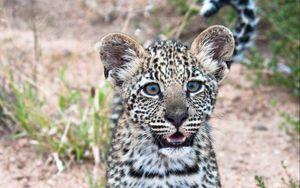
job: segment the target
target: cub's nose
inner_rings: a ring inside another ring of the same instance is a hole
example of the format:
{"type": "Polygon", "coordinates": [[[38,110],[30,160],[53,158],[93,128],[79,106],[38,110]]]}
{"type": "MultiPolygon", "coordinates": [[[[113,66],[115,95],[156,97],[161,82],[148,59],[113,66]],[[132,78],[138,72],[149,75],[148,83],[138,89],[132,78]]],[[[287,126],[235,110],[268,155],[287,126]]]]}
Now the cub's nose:
{"type": "Polygon", "coordinates": [[[188,112],[187,110],[185,111],[179,111],[179,112],[175,110],[175,113],[174,111],[169,113],[166,113],[164,117],[167,121],[173,124],[177,129],[182,125],[185,120],[187,120],[189,115],[188,116],[188,112]]]}

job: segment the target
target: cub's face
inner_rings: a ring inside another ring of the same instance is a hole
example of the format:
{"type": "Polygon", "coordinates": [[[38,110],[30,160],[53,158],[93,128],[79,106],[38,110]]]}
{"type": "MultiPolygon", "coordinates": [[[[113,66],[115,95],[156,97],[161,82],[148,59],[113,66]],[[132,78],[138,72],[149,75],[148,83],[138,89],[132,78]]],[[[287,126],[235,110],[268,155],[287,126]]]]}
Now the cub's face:
{"type": "Polygon", "coordinates": [[[123,83],[122,90],[124,94],[126,109],[131,121],[138,125],[135,129],[141,129],[152,135],[155,142],[160,148],[171,147],[173,148],[187,146],[192,146],[193,142],[193,136],[198,130],[202,123],[208,119],[213,109],[218,86],[215,78],[201,67],[197,66],[199,63],[197,59],[186,47],[172,41],[168,41],[155,44],[147,50],[149,56],[141,62],[143,67],[140,72],[133,77],[130,81],[123,83]]]}
{"type": "Polygon", "coordinates": [[[104,64],[105,73],[120,90],[125,101],[124,110],[128,117],[128,121],[132,122],[132,130],[145,133],[146,137],[141,139],[151,139],[158,147],[161,151],[170,152],[177,148],[187,148],[193,146],[194,137],[203,123],[209,119],[216,99],[218,84],[223,78],[225,74],[228,70],[225,61],[231,57],[234,47],[234,42],[230,31],[222,26],[214,26],[201,33],[195,40],[190,49],[174,41],[170,41],[158,42],[145,50],[137,43],[132,39],[122,34],[114,34],[104,37],[100,44],[100,54],[101,60],[104,64]]]}

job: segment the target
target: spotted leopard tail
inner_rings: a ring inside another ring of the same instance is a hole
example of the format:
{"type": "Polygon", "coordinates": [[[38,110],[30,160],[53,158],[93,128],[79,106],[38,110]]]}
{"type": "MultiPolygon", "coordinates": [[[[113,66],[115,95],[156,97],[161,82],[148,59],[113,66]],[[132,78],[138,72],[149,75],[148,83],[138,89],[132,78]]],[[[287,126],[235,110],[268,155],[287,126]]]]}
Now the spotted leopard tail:
{"type": "Polygon", "coordinates": [[[238,19],[233,29],[232,29],[235,41],[235,48],[233,56],[232,61],[227,64],[229,66],[234,62],[242,59],[243,55],[243,51],[250,46],[254,38],[256,29],[257,28],[258,18],[256,14],[256,8],[255,4],[253,0],[204,0],[200,13],[203,17],[209,17],[213,15],[219,11],[223,6],[227,5],[231,5],[238,13],[238,19]]]}

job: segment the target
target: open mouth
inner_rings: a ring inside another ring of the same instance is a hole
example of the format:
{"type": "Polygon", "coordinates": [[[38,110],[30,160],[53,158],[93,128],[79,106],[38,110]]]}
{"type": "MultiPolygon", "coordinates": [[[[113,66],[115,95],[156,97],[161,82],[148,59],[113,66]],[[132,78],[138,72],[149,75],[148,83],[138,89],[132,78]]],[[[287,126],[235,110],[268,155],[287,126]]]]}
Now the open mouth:
{"type": "Polygon", "coordinates": [[[170,147],[183,147],[192,146],[192,139],[191,137],[187,137],[182,134],[183,133],[177,132],[166,138],[161,138],[159,144],[159,145],[161,148],[170,147]]]}

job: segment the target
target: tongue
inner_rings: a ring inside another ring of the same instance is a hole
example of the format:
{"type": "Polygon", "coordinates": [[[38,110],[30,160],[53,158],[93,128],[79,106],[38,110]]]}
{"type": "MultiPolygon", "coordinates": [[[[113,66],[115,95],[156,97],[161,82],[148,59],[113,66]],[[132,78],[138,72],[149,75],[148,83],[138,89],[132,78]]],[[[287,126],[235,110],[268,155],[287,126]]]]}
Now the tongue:
{"type": "Polygon", "coordinates": [[[175,133],[169,137],[167,139],[168,142],[174,144],[180,144],[184,142],[186,138],[182,133],[177,132],[175,133]]]}

